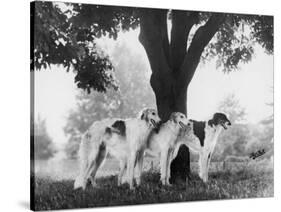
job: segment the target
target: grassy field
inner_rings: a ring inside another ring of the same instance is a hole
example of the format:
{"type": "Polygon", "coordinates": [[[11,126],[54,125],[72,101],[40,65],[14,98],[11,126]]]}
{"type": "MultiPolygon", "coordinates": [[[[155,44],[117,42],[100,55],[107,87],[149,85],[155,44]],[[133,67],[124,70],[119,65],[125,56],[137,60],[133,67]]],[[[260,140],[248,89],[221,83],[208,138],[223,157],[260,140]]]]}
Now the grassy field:
{"type": "Polygon", "coordinates": [[[100,177],[97,181],[98,187],[94,188],[89,185],[85,191],[79,190],[73,191],[73,180],[60,180],[56,181],[49,178],[42,178],[37,177],[35,181],[35,209],[39,210],[62,209],[110,206],[159,203],[190,201],[204,200],[227,199],[266,197],[273,197],[273,170],[263,170],[243,169],[238,171],[229,170],[212,172],[208,183],[204,183],[198,178],[197,174],[192,175],[192,179],[188,184],[182,183],[168,187],[159,185],[159,173],[156,171],[148,171],[143,174],[142,182],[141,186],[132,191],[129,188],[127,184],[117,188],[117,176],[112,176],[100,177]]]}

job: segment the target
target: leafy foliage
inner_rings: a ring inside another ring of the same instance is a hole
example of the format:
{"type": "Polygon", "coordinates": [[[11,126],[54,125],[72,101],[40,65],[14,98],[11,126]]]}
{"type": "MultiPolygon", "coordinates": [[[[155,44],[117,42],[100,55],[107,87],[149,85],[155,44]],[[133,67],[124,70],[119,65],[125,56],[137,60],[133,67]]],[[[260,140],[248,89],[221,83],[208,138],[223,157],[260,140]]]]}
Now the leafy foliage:
{"type": "Polygon", "coordinates": [[[34,57],[30,59],[36,70],[46,68],[51,65],[62,65],[68,70],[72,67],[77,74],[75,78],[78,87],[87,90],[89,93],[91,88],[101,92],[105,92],[107,88],[112,87],[117,89],[112,72],[114,69],[111,62],[108,57],[96,47],[95,39],[103,35],[107,35],[116,39],[120,27],[125,30],[136,25],[136,20],[132,18],[132,9],[121,8],[115,11],[112,7],[78,4],[58,4],[50,2],[35,2],[33,17],[34,21],[34,57]],[[120,25],[121,20],[123,24],[120,25]]]}
{"type": "Polygon", "coordinates": [[[251,60],[254,52],[254,45],[257,43],[261,45],[269,55],[273,53],[273,17],[271,16],[247,15],[239,14],[227,14],[225,22],[207,46],[201,58],[209,60],[215,58],[217,62],[217,68],[222,67],[224,72],[229,72],[238,68],[240,63],[245,63],[251,60]]]}
{"type": "MultiPolygon", "coordinates": [[[[102,36],[107,36],[114,39],[118,38],[118,32],[137,28],[139,25],[138,8],[68,3],[34,2],[34,37],[34,57],[31,58],[32,63],[37,70],[53,65],[61,65],[69,70],[71,67],[77,73],[75,80],[79,88],[83,88],[89,92],[93,89],[101,92],[105,92],[109,88],[117,89],[113,74],[114,68],[109,57],[96,46],[95,41],[102,36]]],[[[253,45],[257,43],[264,47],[267,53],[273,53],[273,16],[266,16],[235,14],[226,14],[225,21],[211,41],[206,47],[200,61],[216,59],[218,67],[222,67],[224,71],[236,70],[241,62],[246,62],[250,61],[254,50],[253,45]]],[[[210,18],[212,13],[206,12],[199,12],[189,11],[189,13],[200,14],[194,24],[193,29],[203,24],[210,18]]],[[[171,18],[171,10],[167,16],[171,18]]],[[[191,41],[190,37],[186,39],[191,41]]]]}

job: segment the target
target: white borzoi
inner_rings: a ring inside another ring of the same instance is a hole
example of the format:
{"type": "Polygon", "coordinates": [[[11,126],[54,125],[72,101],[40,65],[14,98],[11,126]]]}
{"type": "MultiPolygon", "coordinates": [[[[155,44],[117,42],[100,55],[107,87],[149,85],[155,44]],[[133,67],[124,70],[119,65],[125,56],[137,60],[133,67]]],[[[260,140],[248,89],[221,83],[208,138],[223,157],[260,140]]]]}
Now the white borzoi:
{"type": "Polygon", "coordinates": [[[87,180],[90,178],[92,185],[95,186],[95,177],[98,170],[104,160],[105,160],[108,153],[118,159],[120,163],[120,171],[118,177],[118,185],[120,185],[127,165],[128,166],[129,182],[131,190],[133,187],[134,167],[137,162],[142,156],[147,143],[147,139],[153,129],[156,128],[160,120],[160,119],[155,109],[146,109],[141,112],[139,117],[125,120],[117,119],[107,119],[95,122],[84,135],[80,145],[79,153],[80,165],[80,174],[76,179],[74,185],[75,190],[80,187],[84,189],[86,188],[87,180]]]}
{"type": "Polygon", "coordinates": [[[160,163],[161,181],[163,185],[170,185],[169,181],[170,175],[170,165],[173,158],[177,142],[177,139],[182,129],[186,129],[186,125],[188,124],[188,120],[184,114],[177,112],[173,112],[170,116],[169,120],[161,125],[158,131],[153,131],[148,141],[148,146],[145,152],[150,155],[157,157],[160,157],[160,163]]]}
{"type": "Polygon", "coordinates": [[[199,154],[199,176],[204,182],[208,182],[208,174],[211,158],[219,136],[224,128],[225,131],[231,124],[226,115],[222,113],[215,113],[211,119],[207,121],[200,121],[190,120],[191,125],[190,125],[192,134],[190,133],[180,138],[179,139],[179,144],[185,144],[192,151],[199,154]]]}

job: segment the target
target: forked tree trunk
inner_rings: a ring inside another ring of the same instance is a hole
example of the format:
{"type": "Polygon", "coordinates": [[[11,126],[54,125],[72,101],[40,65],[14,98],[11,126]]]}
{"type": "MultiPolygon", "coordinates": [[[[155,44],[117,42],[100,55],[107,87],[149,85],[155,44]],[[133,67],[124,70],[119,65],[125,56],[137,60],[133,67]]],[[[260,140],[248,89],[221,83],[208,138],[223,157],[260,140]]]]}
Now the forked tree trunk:
{"type": "MultiPolygon", "coordinates": [[[[224,15],[220,14],[213,14],[205,24],[196,31],[187,51],[187,39],[191,29],[198,20],[199,12],[172,11],[172,20],[171,38],[169,43],[167,28],[167,10],[151,9],[139,9],[140,25],[140,32],[139,39],[146,51],[152,72],[150,83],[155,94],[157,107],[160,117],[163,121],[167,121],[172,112],[178,112],[187,113],[187,89],[190,82],[199,63],[201,55],[205,47],[216,32],[221,24],[224,20],[224,15]]],[[[187,147],[182,146],[179,150],[178,154],[171,166],[172,183],[177,176],[185,180],[190,171],[190,162],[189,151],[187,147]]]]}

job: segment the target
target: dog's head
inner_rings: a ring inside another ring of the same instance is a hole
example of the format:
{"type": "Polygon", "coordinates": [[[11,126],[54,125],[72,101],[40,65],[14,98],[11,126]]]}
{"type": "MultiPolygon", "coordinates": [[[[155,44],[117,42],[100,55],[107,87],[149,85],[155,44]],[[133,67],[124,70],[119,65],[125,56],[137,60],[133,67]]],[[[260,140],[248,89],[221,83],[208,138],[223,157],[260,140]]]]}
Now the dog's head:
{"type": "Polygon", "coordinates": [[[155,109],[147,108],[145,109],[143,109],[140,113],[140,119],[145,121],[150,125],[155,128],[157,128],[159,124],[161,121],[161,120],[158,115],[157,111],[155,109]]]}
{"type": "Polygon", "coordinates": [[[170,119],[168,119],[177,126],[180,128],[178,129],[186,129],[187,125],[188,125],[189,121],[185,115],[185,114],[178,112],[173,112],[172,114],[171,112],[170,119]]]}
{"type": "Polygon", "coordinates": [[[217,126],[221,126],[226,130],[228,127],[229,125],[230,127],[231,123],[225,114],[221,113],[215,113],[211,121],[211,124],[217,126]]]}

